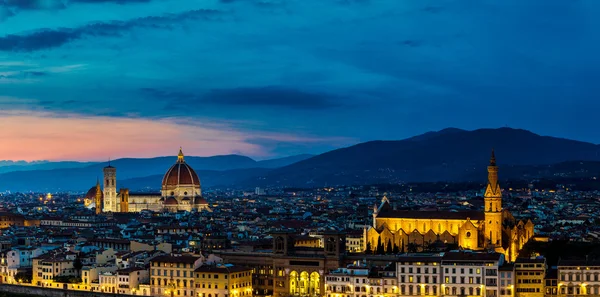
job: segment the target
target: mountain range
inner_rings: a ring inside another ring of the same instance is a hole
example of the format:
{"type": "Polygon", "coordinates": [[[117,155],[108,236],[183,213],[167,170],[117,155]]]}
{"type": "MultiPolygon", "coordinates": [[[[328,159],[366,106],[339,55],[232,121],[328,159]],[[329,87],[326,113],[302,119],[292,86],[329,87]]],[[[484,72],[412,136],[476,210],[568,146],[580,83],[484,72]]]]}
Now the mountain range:
{"type": "MultiPolygon", "coordinates": [[[[259,161],[243,156],[235,155],[208,157],[186,157],[186,161],[195,169],[205,187],[225,186],[230,187],[278,186],[303,187],[342,185],[440,181],[485,181],[491,150],[495,149],[501,179],[535,178],[560,174],[576,174],[580,176],[597,176],[600,172],[600,146],[591,143],[539,135],[525,130],[508,128],[468,130],[449,128],[440,131],[430,132],[402,140],[386,141],[372,141],[330,151],[316,156],[302,155],[279,159],[259,161]]],[[[96,177],[100,177],[105,163],[92,163],[70,168],[59,168],[48,170],[13,171],[0,174],[0,190],[25,191],[85,190],[94,185],[96,177]]],[[[175,162],[175,157],[158,157],[147,159],[119,159],[110,163],[117,168],[118,185],[134,190],[158,190],[163,173],[175,162]]]]}

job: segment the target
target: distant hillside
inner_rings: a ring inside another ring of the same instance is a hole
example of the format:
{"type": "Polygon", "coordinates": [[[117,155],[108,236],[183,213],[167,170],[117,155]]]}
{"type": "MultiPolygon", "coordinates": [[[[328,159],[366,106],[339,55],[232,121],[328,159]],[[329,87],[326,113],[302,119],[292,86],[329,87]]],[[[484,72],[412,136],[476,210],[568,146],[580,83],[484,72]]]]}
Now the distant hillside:
{"type": "MultiPolygon", "coordinates": [[[[203,187],[237,187],[242,182],[249,179],[256,178],[267,173],[273,169],[261,168],[252,168],[248,169],[236,169],[224,171],[204,170],[197,171],[197,173],[201,178],[201,183],[203,187]]],[[[127,188],[134,192],[147,191],[159,192],[163,176],[163,174],[144,177],[121,180],[117,182],[120,188],[121,187],[127,188]]]]}
{"type": "Polygon", "coordinates": [[[88,166],[96,163],[94,162],[86,162],[64,161],[59,162],[41,161],[30,162],[20,161],[12,162],[14,161],[0,161],[0,173],[3,173],[17,171],[47,170],[65,168],[80,168],[88,166]]]}
{"type": "MultiPolygon", "coordinates": [[[[0,173],[0,191],[10,190],[15,191],[59,191],[64,190],[83,191],[94,185],[97,178],[102,178],[102,168],[106,166],[106,163],[93,163],[84,167],[62,168],[47,170],[31,170],[0,173]]],[[[214,173],[220,171],[231,173],[231,181],[239,181],[238,176],[249,178],[255,175],[245,175],[235,170],[258,168],[254,170],[258,175],[266,172],[260,168],[274,168],[288,165],[311,157],[313,155],[301,155],[262,161],[256,161],[248,157],[237,155],[222,155],[224,156],[202,157],[186,156],[184,160],[198,172],[206,170],[208,175],[206,185],[211,185],[213,180],[220,184],[231,184],[222,177],[224,173],[214,173]]],[[[141,185],[143,180],[151,176],[161,176],[177,161],[175,156],[143,159],[124,158],[112,161],[111,165],[117,168],[117,180],[124,180],[141,178],[141,185]]],[[[205,178],[199,173],[200,178],[203,183],[205,178]]],[[[155,187],[160,188],[160,178],[158,183],[155,187]]]]}
{"type": "MultiPolygon", "coordinates": [[[[471,131],[456,129],[447,129],[437,132],[432,132],[399,141],[373,141],[331,151],[291,165],[274,170],[248,183],[272,184],[286,186],[299,186],[349,184],[363,184],[423,181],[460,181],[486,178],[486,167],[488,163],[491,149],[495,147],[498,163],[501,169],[514,166],[542,165],[581,160],[600,161],[600,147],[594,144],[553,137],[541,136],[525,130],[506,128],[498,129],[482,129],[471,131]]],[[[513,176],[501,175],[507,171],[500,171],[501,178],[508,178],[513,176]]]]}

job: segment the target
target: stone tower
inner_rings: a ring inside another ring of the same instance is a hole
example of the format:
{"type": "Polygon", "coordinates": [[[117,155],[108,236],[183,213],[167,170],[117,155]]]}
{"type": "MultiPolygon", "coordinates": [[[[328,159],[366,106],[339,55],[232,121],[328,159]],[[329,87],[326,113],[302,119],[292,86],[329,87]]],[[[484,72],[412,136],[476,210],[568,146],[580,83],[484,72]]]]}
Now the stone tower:
{"type": "Polygon", "coordinates": [[[102,212],[103,197],[103,193],[98,179],[97,181],[95,197],[95,206],[96,204],[95,211],[96,215],[101,214],[102,212]]]}
{"type": "Polygon", "coordinates": [[[116,179],[116,168],[110,165],[110,162],[109,165],[103,168],[104,178],[104,212],[119,212],[119,201],[117,200],[116,179]]]}
{"type": "Polygon", "coordinates": [[[488,181],[486,190],[484,196],[485,224],[485,237],[488,244],[498,247],[502,245],[502,195],[500,186],[498,182],[498,168],[496,165],[496,160],[494,150],[492,150],[490,162],[488,169],[488,181]]]}

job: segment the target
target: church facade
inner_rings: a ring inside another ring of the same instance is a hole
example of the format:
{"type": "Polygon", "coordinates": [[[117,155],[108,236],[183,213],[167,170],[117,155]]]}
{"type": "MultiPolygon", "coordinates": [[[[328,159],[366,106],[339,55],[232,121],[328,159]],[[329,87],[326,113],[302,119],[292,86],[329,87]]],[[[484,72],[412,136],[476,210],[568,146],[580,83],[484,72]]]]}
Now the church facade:
{"type": "Polygon", "coordinates": [[[479,250],[494,250],[505,255],[507,261],[514,261],[523,246],[534,234],[534,225],[530,220],[524,221],[516,220],[509,211],[502,208],[502,195],[501,188],[498,182],[498,169],[493,150],[488,169],[488,180],[484,196],[484,209],[480,211],[415,211],[397,210],[391,206],[390,201],[384,197],[380,206],[374,208],[372,226],[365,231],[365,247],[370,247],[373,251],[381,243],[386,251],[391,246],[396,246],[400,250],[406,251],[420,247],[420,249],[442,243],[447,244],[455,244],[464,249],[479,250]]]}
{"type": "Polygon", "coordinates": [[[202,193],[200,181],[194,169],[185,162],[184,155],[180,148],[176,163],[169,168],[162,179],[161,189],[160,193],[140,193],[130,192],[129,189],[121,189],[117,192],[117,169],[109,164],[109,165],[103,168],[103,188],[101,191],[99,183],[88,191],[86,197],[94,197],[96,212],[97,214],[101,210],[105,212],[139,212],[144,210],[148,210],[157,212],[166,211],[173,212],[182,211],[203,210],[210,211],[207,201],[202,197],[202,193]]]}

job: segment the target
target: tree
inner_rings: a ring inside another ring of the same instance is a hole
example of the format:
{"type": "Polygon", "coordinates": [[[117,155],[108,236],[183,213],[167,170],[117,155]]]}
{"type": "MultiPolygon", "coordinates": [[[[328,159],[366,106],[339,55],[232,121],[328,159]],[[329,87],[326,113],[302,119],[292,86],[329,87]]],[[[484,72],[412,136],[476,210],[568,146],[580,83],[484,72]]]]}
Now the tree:
{"type": "Polygon", "coordinates": [[[18,272],[14,277],[15,280],[20,283],[31,283],[32,279],[32,272],[30,273],[18,272]]]}
{"type": "Polygon", "coordinates": [[[367,254],[371,254],[373,253],[370,241],[368,242],[367,243],[365,253],[367,254]]]}
{"type": "Polygon", "coordinates": [[[376,249],[376,254],[380,255],[384,254],[385,250],[384,252],[384,247],[381,241],[381,237],[378,237],[378,243],[376,249]]]}
{"type": "Polygon", "coordinates": [[[419,249],[420,246],[416,243],[408,243],[407,248],[408,252],[411,253],[417,253],[419,249]]]}
{"type": "Polygon", "coordinates": [[[392,253],[392,244],[390,239],[389,238],[386,246],[386,253],[392,253]]]}
{"type": "Polygon", "coordinates": [[[393,254],[399,254],[400,252],[398,245],[394,244],[393,250],[393,254]]]}
{"type": "Polygon", "coordinates": [[[77,271],[77,275],[79,276],[82,268],[83,268],[83,264],[79,256],[78,254],[74,261],[73,266],[76,271],[77,271]]]}

